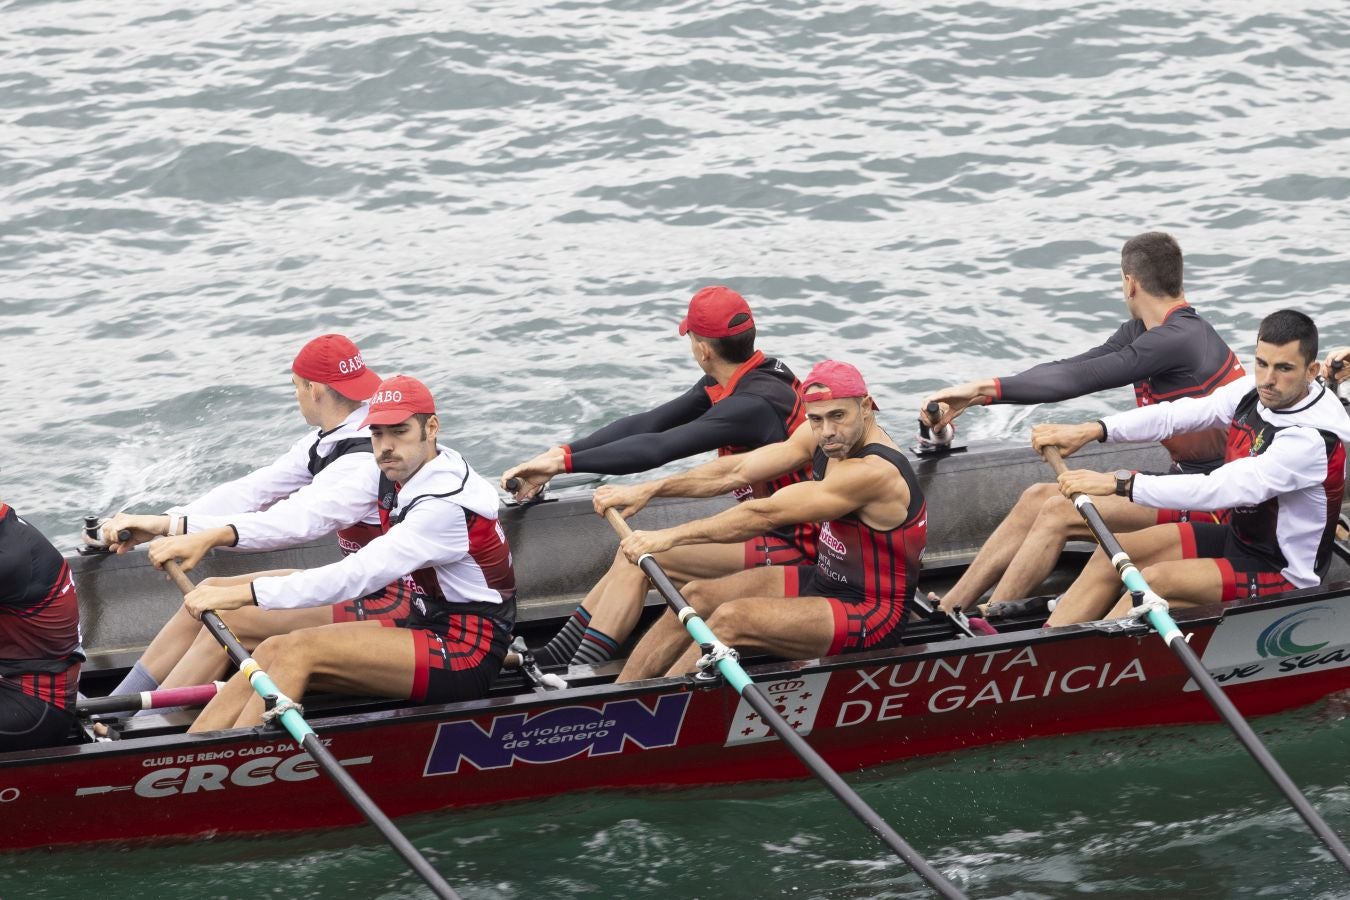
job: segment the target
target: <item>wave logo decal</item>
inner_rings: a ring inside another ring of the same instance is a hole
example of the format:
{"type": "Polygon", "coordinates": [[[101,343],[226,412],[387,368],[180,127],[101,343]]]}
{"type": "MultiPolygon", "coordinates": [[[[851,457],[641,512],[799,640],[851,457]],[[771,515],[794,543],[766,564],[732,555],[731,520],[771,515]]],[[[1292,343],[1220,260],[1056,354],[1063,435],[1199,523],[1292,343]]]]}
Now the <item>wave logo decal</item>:
{"type": "Polygon", "coordinates": [[[1326,607],[1311,607],[1290,614],[1277,619],[1264,629],[1257,638],[1256,645],[1259,655],[1266,658],[1277,657],[1284,657],[1313,652],[1327,646],[1329,641],[1306,645],[1298,643],[1293,632],[1300,626],[1311,622],[1315,613],[1330,610],[1326,607]]]}

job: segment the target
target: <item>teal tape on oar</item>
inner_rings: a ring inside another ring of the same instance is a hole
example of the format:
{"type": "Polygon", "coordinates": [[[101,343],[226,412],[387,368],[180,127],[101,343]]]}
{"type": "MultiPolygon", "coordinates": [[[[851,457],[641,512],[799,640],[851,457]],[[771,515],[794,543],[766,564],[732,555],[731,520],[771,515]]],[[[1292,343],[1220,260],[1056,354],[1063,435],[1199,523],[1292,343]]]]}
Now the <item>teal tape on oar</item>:
{"type": "MultiPolygon", "coordinates": [[[[359,786],[324,745],[322,741],[305,720],[296,705],[281,691],[246,650],[222,619],[213,610],[202,613],[201,619],[260,696],[275,703],[274,709],[281,709],[277,717],[288,732],[351,802],[441,900],[459,900],[458,896],[429,862],[359,786]]],[[[195,588],[174,560],[165,563],[164,568],[185,596],[195,588]]]]}
{"type": "MultiPolygon", "coordinates": [[[[1350,850],[1313,807],[1260,740],[1190,647],[1168,611],[1166,602],[1154,592],[1108,527],[1089,495],[1080,493],[1073,496],[1073,503],[1120,574],[1122,581],[1130,592],[1145,603],[1149,622],[1174,652],[1192,679],[1253,758],[1346,871],[1350,874],[1350,850]]],[[[1043,455],[1058,477],[1066,468],[1057,447],[1046,447],[1043,455]]]]}
{"type": "MultiPolygon", "coordinates": [[[[644,554],[639,561],[639,567],[644,572],[699,646],[714,655],[718,669],[725,679],[805,765],[854,815],[934,889],[940,896],[954,900],[965,900],[963,894],[915,850],[844,781],[783,717],[766,694],[748,676],[732,651],[720,642],[704,621],[688,603],[652,555],[644,554]]],[[[631,529],[616,509],[606,510],[606,517],[621,538],[631,534],[631,529]]]]}

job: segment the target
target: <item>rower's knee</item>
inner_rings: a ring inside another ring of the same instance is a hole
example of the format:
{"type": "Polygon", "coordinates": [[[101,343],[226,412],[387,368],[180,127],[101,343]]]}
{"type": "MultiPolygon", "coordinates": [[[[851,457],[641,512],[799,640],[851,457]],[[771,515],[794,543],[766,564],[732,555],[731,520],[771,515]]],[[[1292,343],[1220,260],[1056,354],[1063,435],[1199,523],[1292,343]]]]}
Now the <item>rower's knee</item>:
{"type": "Polygon", "coordinates": [[[642,579],[646,577],[640,568],[629,561],[622,551],[617,550],[609,570],[610,577],[626,577],[632,579],[642,579]]]}
{"type": "Polygon", "coordinates": [[[1056,482],[1033,484],[1023,491],[1018,500],[1016,505],[1028,509],[1038,511],[1042,508],[1047,499],[1060,496],[1056,482]]]}
{"type": "Polygon", "coordinates": [[[730,602],[719,607],[708,616],[707,621],[708,627],[721,641],[729,646],[736,646],[746,635],[745,618],[736,602],[730,602]]]}
{"type": "Polygon", "coordinates": [[[278,662],[292,663],[307,658],[306,641],[297,640],[294,634],[282,634],[268,637],[259,644],[252,655],[262,669],[275,668],[278,662]]]}
{"type": "Polygon", "coordinates": [[[1160,596],[1167,597],[1179,592],[1181,586],[1173,581],[1172,577],[1173,567],[1163,564],[1146,566],[1140,570],[1140,575],[1152,591],[1160,596]]]}
{"type": "Polygon", "coordinates": [[[693,609],[706,619],[708,615],[710,602],[712,598],[712,591],[707,581],[697,579],[687,583],[681,591],[685,599],[693,609]]]}
{"type": "Polygon", "coordinates": [[[1035,527],[1062,533],[1070,532],[1072,526],[1080,521],[1080,517],[1072,503],[1055,489],[1041,498],[1035,527]]]}

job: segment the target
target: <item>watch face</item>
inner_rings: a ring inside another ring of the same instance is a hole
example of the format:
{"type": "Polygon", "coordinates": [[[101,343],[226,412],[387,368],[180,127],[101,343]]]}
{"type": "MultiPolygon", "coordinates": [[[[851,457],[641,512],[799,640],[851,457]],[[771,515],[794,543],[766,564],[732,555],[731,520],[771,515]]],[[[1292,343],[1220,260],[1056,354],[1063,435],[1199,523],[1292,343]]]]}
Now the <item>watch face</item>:
{"type": "Polygon", "coordinates": [[[1118,481],[1123,482],[1127,480],[1131,477],[1132,473],[1131,471],[1122,469],[1114,471],[1114,476],[1118,481]]]}

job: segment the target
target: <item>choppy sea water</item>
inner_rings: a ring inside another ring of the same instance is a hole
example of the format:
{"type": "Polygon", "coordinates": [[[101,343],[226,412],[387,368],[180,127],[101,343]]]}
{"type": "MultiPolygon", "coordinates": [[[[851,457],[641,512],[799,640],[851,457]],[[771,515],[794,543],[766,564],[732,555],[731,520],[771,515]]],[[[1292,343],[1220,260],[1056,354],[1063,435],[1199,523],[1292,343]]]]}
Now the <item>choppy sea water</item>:
{"type": "MultiPolygon", "coordinates": [[[[376,371],[417,374],[439,393],[448,438],[485,474],[685,388],[696,375],[675,329],[689,295],[705,283],[730,283],[752,300],[764,348],[802,370],[826,355],[858,363],[894,429],[903,432],[927,389],[1072,353],[1108,335],[1124,314],[1116,278],[1119,244],[1142,229],[1171,230],[1186,249],[1188,298],[1248,357],[1259,318],[1285,305],[1312,313],[1330,345],[1350,344],[1350,175],[1350,14],[1341,2],[936,4],[795,2],[321,3],[44,2],[0,1],[0,494],[67,548],[84,513],[162,508],[265,461],[301,431],[287,377],[293,351],[312,335],[335,329],[356,337],[376,371]]],[[[910,840],[964,879],[974,895],[1339,896],[1348,891],[1218,728],[1053,742],[891,770],[862,781],[910,840]]],[[[470,897],[709,895],[721,884],[748,896],[896,897],[918,891],[823,794],[806,786],[560,801],[419,821],[411,829],[470,897]]],[[[111,896],[416,895],[413,882],[355,833],[286,843],[284,857],[251,842],[0,859],[0,896],[73,896],[97,877],[111,896]]],[[[1350,831],[1350,754],[1343,708],[1334,701],[1277,722],[1279,755],[1342,831],[1350,831]]],[[[1022,439],[1032,421],[1090,419],[1131,402],[1127,390],[1050,407],[980,409],[963,419],[968,435],[1022,439]]]]}

